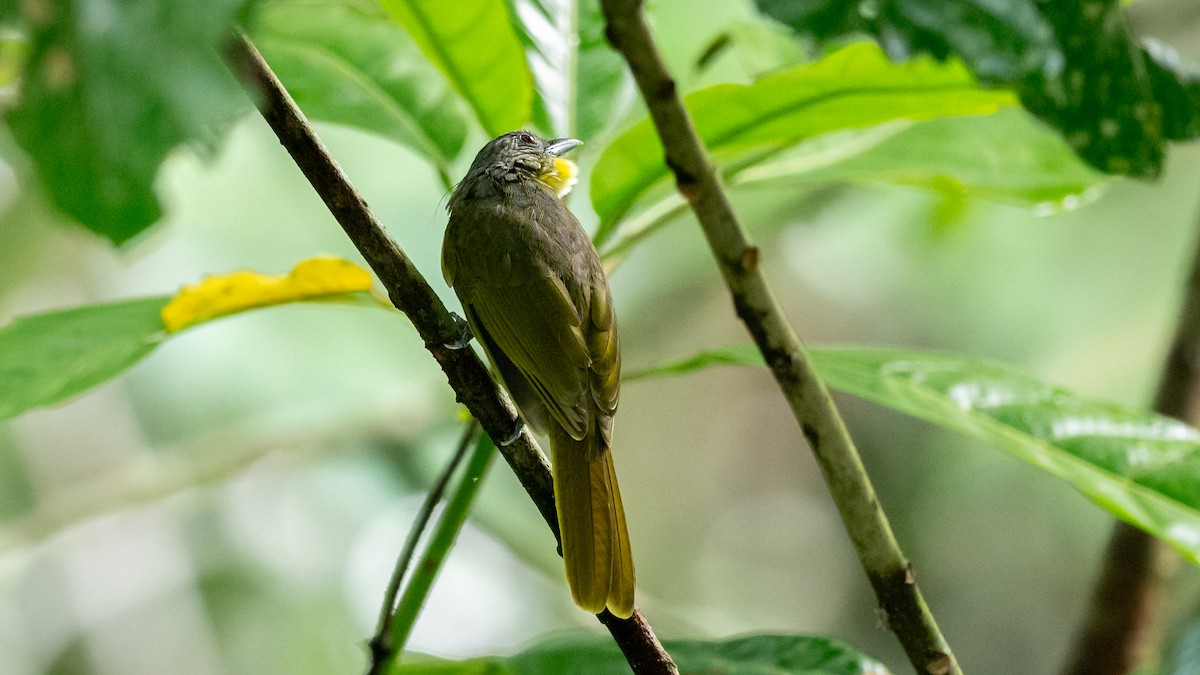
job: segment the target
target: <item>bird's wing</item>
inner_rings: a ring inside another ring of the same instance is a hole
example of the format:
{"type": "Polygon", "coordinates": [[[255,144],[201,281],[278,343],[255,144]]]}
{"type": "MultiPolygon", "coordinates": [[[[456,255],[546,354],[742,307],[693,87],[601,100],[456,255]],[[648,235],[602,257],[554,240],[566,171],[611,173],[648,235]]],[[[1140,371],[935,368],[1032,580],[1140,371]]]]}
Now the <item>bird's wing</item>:
{"type": "Polygon", "coordinates": [[[611,447],[613,420],[618,404],[621,362],[616,320],[612,307],[611,296],[598,260],[593,270],[593,282],[590,287],[591,297],[589,310],[590,330],[585,331],[591,363],[589,367],[589,379],[592,401],[598,413],[596,422],[602,435],[605,448],[611,447]]]}
{"type": "MultiPolygon", "coordinates": [[[[563,279],[547,267],[528,258],[508,256],[502,243],[481,241],[473,237],[448,237],[443,253],[443,266],[461,301],[474,331],[487,335],[479,340],[495,364],[501,361],[490,349],[498,348],[524,378],[549,415],[574,438],[583,439],[589,432],[592,402],[588,400],[596,376],[593,372],[591,314],[582,316],[563,279]]],[[[452,214],[450,227],[470,227],[471,209],[463,209],[452,214]]],[[[519,387],[508,381],[510,391],[519,387]]]]}

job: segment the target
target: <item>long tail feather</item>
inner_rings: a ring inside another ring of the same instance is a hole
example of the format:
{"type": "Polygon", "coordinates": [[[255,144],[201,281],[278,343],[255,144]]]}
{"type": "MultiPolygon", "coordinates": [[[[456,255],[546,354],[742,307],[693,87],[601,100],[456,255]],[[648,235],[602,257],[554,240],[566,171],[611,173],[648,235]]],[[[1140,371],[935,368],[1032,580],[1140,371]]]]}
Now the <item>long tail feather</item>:
{"type": "Polygon", "coordinates": [[[628,618],[633,614],[634,602],[635,574],[623,506],[619,490],[611,451],[605,451],[600,459],[592,464],[605,464],[604,472],[607,476],[615,525],[612,531],[612,564],[610,585],[606,605],[613,614],[621,618],[628,618]]]}
{"type": "Polygon", "coordinates": [[[632,615],[635,577],[626,525],[611,454],[606,448],[598,453],[592,446],[596,438],[574,439],[552,423],[550,431],[554,484],[566,576],[576,605],[590,612],[599,613],[607,607],[614,615],[625,618],[632,615]]]}

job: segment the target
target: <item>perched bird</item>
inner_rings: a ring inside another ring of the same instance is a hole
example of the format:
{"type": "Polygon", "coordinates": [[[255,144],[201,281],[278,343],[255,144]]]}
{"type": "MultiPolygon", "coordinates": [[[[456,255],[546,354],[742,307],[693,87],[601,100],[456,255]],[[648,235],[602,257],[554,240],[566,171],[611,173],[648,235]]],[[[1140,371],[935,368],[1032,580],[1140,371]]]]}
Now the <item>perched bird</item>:
{"type": "Polygon", "coordinates": [[[443,244],[443,273],[462,303],[468,324],[529,426],[549,436],[557,512],[567,579],[576,605],[595,614],[607,608],[617,617],[629,617],[633,610],[635,575],[624,514],[610,448],[620,380],[620,359],[616,320],[606,277],[593,243],[561,199],[576,180],[574,163],[559,156],[582,143],[574,138],[545,141],[526,131],[514,131],[495,138],[481,149],[447,204],[450,216],[443,244]]]}

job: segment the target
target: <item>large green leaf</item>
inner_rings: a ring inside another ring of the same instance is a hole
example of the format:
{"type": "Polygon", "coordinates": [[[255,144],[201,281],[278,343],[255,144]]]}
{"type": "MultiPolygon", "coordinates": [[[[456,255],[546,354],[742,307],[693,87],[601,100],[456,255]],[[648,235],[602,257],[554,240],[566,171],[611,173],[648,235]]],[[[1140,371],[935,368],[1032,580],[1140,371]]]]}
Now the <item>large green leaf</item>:
{"type": "Polygon", "coordinates": [[[1131,32],[1117,0],[1061,0],[1053,3],[1036,0],[883,0],[871,3],[871,12],[864,11],[864,2],[824,3],[783,0],[755,0],[761,10],[817,41],[836,41],[848,35],[869,33],[898,60],[926,53],[942,59],[955,54],[985,83],[1017,89],[1026,107],[1060,131],[1082,157],[1102,171],[1139,176],[1154,176],[1161,169],[1165,140],[1191,139],[1200,134],[1200,79],[1180,67],[1177,55],[1164,45],[1141,45],[1131,32]]]}
{"type": "MultiPolygon", "coordinates": [[[[828,637],[797,635],[753,635],[720,641],[670,640],[662,642],[679,668],[681,675],[719,673],[723,675],[770,675],[776,673],[794,675],[886,675],[889,671],[880,663],[841,641],[828,637]]],[[[403,665],[392,671],[398,675],[424,675],[479,674],[578,673],[590,675],[628,675],[629,665],[609,636],[589,635],[574,635],[552,638],[509,658],[490,657],[458,662],[424,662],[403,665]]]]}
{"type": "MultiPolygon", "coordinates": [[[[829,386],[948,428],[979,436],[1011,454],[1059,478],[1114,515],[1170,543],[1194,563],[1200,564],[1200,432],[1178,421],[1146,411],[1088,399],[1041,382],[1005,366],[956,356],[885,348],[815,348],[808,351],[813,367],[829,386]]],[[[632,374],[636,377],[681,373],[718,364],[762,365],[761,357],[753,347],[741,346],[704,353],[674,364],[632,374]]]]}
{"type": "Polygon", "coordinates": [[[1191,140],[1200,137],[1200,71],[1194,63],[1186,64],[1174,50],[1164,44],[1154,40],[1147,39],[1142,42],[1142,51],[1146,57],[1145,64],[1150,86],[1161,109],[1162,134],[1169,140],[1191,140]]]}
{"type": "MultiPolygon", "coordinates": [[[[1035,208],[1038,213],[1052,213],[1082,205],[1100,194],[1107,177],[1087,166],[1058,136],[1020,110],[1007,107],[991,115],[941,118],[923,121],[898,120],[873,127],[827,134],[761,161],[727,168],[722,173],[727,185],[734,188],[753,185],[816,186],[832,182],[883,183],[911,186],[934,191],[954,202],[965,199],[981,199],[1035,208]]],[[[636,215],[625,220],[600,252],[610,266],[619,263],[636,245],[670,222],[688,206],[679,193],[672,190],[644,200],[647,205],[636,215]]]]}
{"type": "Polygon", "coordinates": [[[255,43],[308,117],[364,129],[401,143],[429,159],[440,172],[447,174],[450,163],[461,151],[468,127],[455,93],[408,36],[376,6],[363,7],[335,2],[309,2],[277,2],[264,5],[258,14],[254,32],[255,43]]]}
{"type": "Polygon", "coordinates": [[[599,3],[592,0],[576,0],[578,5],[577,37],[578,45],[576,70],[575,123],[573,133],[584,139],[592,138],[618,124],[632,107],[636,97],[636,90],[623,58],[612,49],[605,35],[606,23],[599,3]]]}
{"type": "Polygon", "coordinates": [[[1059,54],[1053,29],[1031,0],[943,0],[936,2],[921,0],[880,0],[873,12],[864,12],[859,3],[797,2],[793,0],[754,0],[761,11],[807,36],[820,40],[861,32],[888,38],[884,46],[895,56],[905,58],[915,54],[930,54],[943,59],[950,54],[958,54],[982,80],[1012,82],[1036,74],[1052,56],[1059,54]]]}
{"type": "Polygon", "coordinates": [[[537,93],[534,114],[537,125],[549,135],[563,137],[569,136],[587,140],[616,123],[632,105],[634,92],[625,62],[608,44],[604,36],[605,22],[598,2],[582,0],[507,0],[525,46],[537,93]]]}
{"type": "MultiPolygon", "coordinates": [[[[955,63],[938,64],[928,59],[917,59],[904,64],[892,64],[874,44],[860,43],[845,47],[818,62],[785,69],[749,85],[721,84],[690,94],[685,100],[699,133],[718,165],[726,169],[751,164],[819,135],[842,130],[863,128],[898,119],[915,119],[991,113],[1016,101],[1008,92],[981,90],[966,70],[955,63]]],[[[602,244],[629,209],[655,186],[663,184],[668,175],[661,144],[648,118],[620,135],[604,151],[593,170],[590,189],[593,205],[602,222],[596,240],[602,244]]]]}
{"type": "Polygon", "coordinates": [[[484,129],[493,137],[514,129],[530,120],[533,100],[533,83],[520,40],[513,26],[504,0],[460,0],[456,2],[444,2],[440,0],[381,0],[382,5],[410,34],[430,61],[440,69],[450,83],[471,105],[484,129]]]}
{"type": "Polygon", "coordinates": [[[768,19],[733,21],[728,23],[723,31],[716,35],[695,61],[697,70],[702,71],[719,61],[724,54],[732,54],[734,60],[746,74],[755,80],[772,71],[811,60],[805,47],[788,28],[768,19]]]}
{"type": "Polygon", "coordinates": [[[20,318],[0,329],[0,419],[12,417],[33,408],[57,403],[116,376],[146,356],[167,337],[159,312],[171,298],[159,297],[117,303],[96,305],[20,318]]]}
{"type": "Polygon", "coordinates": [[[835,181],[858,182],[881,182],[954,192],[962,196],[1055,210],[1082,202],[1106,178],[1077,157],[1059,136],[1019,109],[1004,109],[992,115],[935,119],[912,124],[900,123],[891,128],[880,127],[831,140],[837,147],[817,142],[790,156],[771,159],[731,176],[733,185],[779,181],[817,183],[835,181]]]}
{"type": "Polygon", "coordinates": [[[151,184],[166,153],[182,142],[205,137],[207,125],[225,116],[244,99],[217,53],[221,41],[225,39],[244,0],[211,0],[182,7],[143,0],[62,0],[58,2],[20,3],[21,17],[29,29],[30,45],[18,104],[5,116],[15,138],[32,158],[42,185],[56,206],[92,230],[120,244],[150,226],[162,213],[151,184]]]}

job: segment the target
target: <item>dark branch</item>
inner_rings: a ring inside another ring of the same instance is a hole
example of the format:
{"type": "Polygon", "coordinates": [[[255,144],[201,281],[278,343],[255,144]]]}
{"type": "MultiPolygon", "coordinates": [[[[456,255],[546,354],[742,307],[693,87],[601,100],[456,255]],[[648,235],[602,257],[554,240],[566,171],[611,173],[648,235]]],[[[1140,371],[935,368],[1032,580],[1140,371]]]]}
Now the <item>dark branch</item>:
{"type": "MultiPolygon", "coordinates": [[[[558,539],[551,472],[548,463],[533,437],[525,429],[504,446],[520,423],[516,411],[492,379],[473,349],[447,347],[461,341],[461,327],[413,264],[378,221],[332,157],[273,72],[246,38],[239,36],[227,42],[226,57],[255,99],[261,114],[386,289],[393,304],[408,317],[445,374],[459,401],[464,404],[492,439],[558,539]]],[[[645,662],[629,663],[636,673],[676,673],[674,665],[637,609],[626,621],[604,622],[625,654],[654,655],[645,662]],[[644,626],[645,630],[629,630],[623,625],[644,626]]]]}
{"type": "Polygon", "coordinates": [[[1070,657],[1063,671],[1064,675],[1127,675],[1134,672],[1151,640],[1161,596],[1161,582],[1158,571],[1166,552],[1155,537],[1120,520],[1114,525],[1087,615],[1070,657]]]}
{"type": "Polygon", "coordinates": [[[627,60],[665,149],[665,162],[675,175],[677,188],[686,199],[699,220],[730,291],[736,311],[752,335],[811,446],[858,555],[886,615],[886,624],[897,636],[917,672],[938,675],[960,674],[959,668],[920,593],[911,566],[899,548],[854,445],[823,383],[813,372],[797,336],[786,319],[758,265],[758,251],[749,242],[688,115],[641,13],[639,0],[602,0],[608,39],[627,60]]]}

